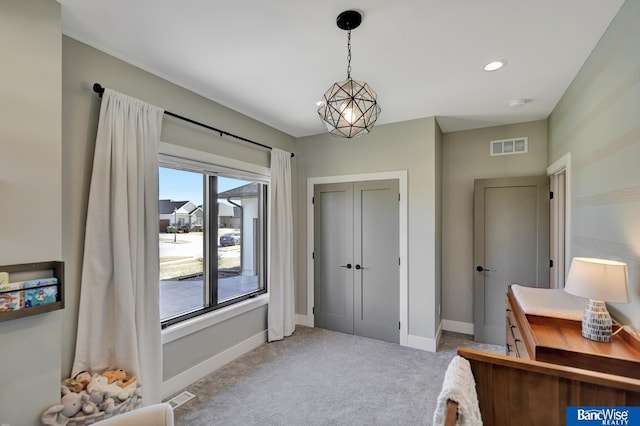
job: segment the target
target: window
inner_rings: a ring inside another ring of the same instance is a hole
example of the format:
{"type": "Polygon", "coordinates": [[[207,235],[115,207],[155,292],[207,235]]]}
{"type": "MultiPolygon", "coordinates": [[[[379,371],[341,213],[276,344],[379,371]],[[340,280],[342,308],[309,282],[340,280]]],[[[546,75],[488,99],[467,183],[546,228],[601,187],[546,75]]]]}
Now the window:
{"type": "Polygon", "coordinates": [[[160,272],[160,316],[163,328],[170,325],[266,292],[265,254],[266,240],[266,207],[267,185],[263,177],[214,165],[179,159],[161,155],[159,171],[159,250],[160,272]]]}

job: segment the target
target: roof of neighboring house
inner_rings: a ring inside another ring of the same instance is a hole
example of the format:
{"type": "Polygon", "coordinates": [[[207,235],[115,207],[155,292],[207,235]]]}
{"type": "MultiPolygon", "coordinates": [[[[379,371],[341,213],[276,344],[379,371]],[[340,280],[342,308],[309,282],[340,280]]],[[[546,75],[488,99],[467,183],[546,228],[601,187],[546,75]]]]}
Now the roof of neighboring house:
{"type": "Polygon", "coordinates": [[[257,197],[259,193],[259,188],[258,183],[251,183],[235,188],[223,192],[218,194],[218,198],[246,198],[257,197]]]}
{"type": "MultiPolygon", "coordinates": [[[[159,214],[173,214],[175,210],[178,210],[184,206],[189,203],[194,204],[189,201],[177,201],[166,199],[163,200],[159,200],[159,214]]],[[[191,213],[202,206],[198,206],[194,209],[188,209],[191,210],[187,213],[191,213]]]]}

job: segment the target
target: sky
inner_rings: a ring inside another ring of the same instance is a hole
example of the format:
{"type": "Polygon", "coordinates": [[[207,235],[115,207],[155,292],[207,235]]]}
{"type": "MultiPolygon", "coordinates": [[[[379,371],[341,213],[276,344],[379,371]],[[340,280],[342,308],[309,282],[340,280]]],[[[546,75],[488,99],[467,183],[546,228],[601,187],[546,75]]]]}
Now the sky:
{"type": "MultiPolygon", "coordinates": [[[[191,201],[197,205],[201,205],[203,198],[203,181],[202,174],[181,170],[159,167],[159,199],[170,199],[176,201],[191,201]]],[[[247,184],[250,182],[222,177],[218,177],[218,193],[247,184]]]]}

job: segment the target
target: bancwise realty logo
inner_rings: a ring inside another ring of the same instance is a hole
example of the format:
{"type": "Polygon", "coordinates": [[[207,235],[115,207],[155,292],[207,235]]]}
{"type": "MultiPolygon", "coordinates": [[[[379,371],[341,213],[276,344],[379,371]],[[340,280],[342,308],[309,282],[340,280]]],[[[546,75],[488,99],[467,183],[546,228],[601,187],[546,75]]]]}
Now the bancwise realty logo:
{"type": "Polygon", "coordinates": [[[590,425],[640,425],[640,407],[566,407],[566,422],[567,426],[590,425]]]}

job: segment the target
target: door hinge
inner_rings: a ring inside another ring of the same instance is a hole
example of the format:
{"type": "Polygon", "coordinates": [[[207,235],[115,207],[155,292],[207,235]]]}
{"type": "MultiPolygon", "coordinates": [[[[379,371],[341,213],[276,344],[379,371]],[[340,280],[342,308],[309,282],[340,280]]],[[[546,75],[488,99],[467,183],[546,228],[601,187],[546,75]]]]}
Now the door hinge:
{"type": "Polygon", "coordinates": [[[553,268],[554,264],[553,260],[551,259],[550,258],[549,264],[550,268],[553,268]]]}
{"type": "Polygon", "coordinates": [[[401,323],[399,320],[399,330],[401,330],[401,323]]]}
{"type": "Polygon", "coordinates": [[[315,259],[315,252],[312,252],[312,259],[315,259]]]}
{"type": "Polygon", "coordinates": [[[315,314],[315,307],[312,307],[312,314],[315,314]]]}
{"type": "Polygon", "coordinates": [[[399,260],[398,264],[400,267],[401,263],[401,258],[397,259],[399,260]]]}
{"type": "Polygon", "coordinates": [[[551,190],[549,194],[550,194],[549,200],[550,198],[550,200],[554,199],[554,194],[551,190]]]}
{"type": "Polygon", "coordinates": [[[398,201],[402,200],[401,199],[401,195],[402,194],[398,193],[398,201]]]}
{"type": "Polygon", "coordinates": [[[312,204],[315,204],[315,197],[312,197],[312,204]]]}

